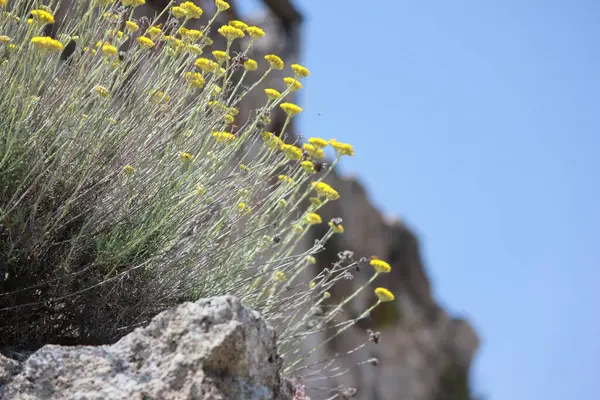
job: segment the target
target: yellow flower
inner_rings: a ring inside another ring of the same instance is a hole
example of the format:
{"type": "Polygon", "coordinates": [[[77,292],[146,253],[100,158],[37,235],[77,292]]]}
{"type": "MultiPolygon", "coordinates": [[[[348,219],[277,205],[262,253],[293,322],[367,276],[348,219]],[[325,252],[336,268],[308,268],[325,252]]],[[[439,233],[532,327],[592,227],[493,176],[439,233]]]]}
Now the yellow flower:
{"type": "Polygon", "coordinates": [[[180,28],[180,33],[183,39],[188,41],[191,42],[195,42],[199,40],[203,35],[204,34],[200,31],[195,29],[187,29],[185,30],[185,34],[182,33],[180,28]]]}
{"type": "Polygon", "coordinates": [[[277,281],[287,281],[287,277],[285,273],[280,271],[275,271],[273,277],[274,280],[277,281]]]}
{"type": "MultiPolygon", "coordinates": [[[[312,281],[309,284],[309,289],[312,289],[316,286],[316,282],[312,281]]],[[[312,256],[307,256],[310,257],[312,256]]]]}
{"type": "Polygon", "coordinates": [[[279,206],[284,208],[288,206],[288,202],[284,199],[280,199],[278,202],[278,204],[279,206]]]}
{"type": "Polygon", "coordinates": [[[281,144],[281,149],[284,153],[287,158],[291,160],[298,160],[302,158],[302,150],[299,148],[293,145],[289,144],[283,144],[282,146],[281,144]]]}
{"type": "Polygon", "coordinates": [[[374,290],[374,292],[380,302],[388,302],[396,300],[394,294],[387,289],[380,287],[379,287],[374,290]]]}
{"type": "MultiPolygon", "coordinates": [[[[316,260],[314,256],[309,255],[306,257],[306,261],[310,264],[314,264],[312,265],[316,264],[316,260]]],[[[314,282],[312,282],[313,284],[314,287],[314,282]]]]}
{"type": "Polygon", "coordinates": [[[193,1],[187,1],[183,3],[179,5],[179,7],[186,11],[187,15],[186,16],[193,19],[197,19],[201,17],[203,13],[203,10],[192,2],[193,1]]]}
{"type": "Polygon", "coordinates": [[[323,293],[323,298],[325,299],[329,299],[331,297],[331,293],[327,291],[323,293]]]}
{"type": "Polygon", "coordinates": [[[331,139],[329,142],[331,146],[335,149],[337,155],[339,156],[346,155],[350,156],[354,156],[354,149],[350,144],[338,142],[336,139],[331,139]]]}
{"type": "Polygon", "coordinates": [[[302,161],[300,164],[304,171],[310,174],[311,173],[315,172],[314,168],[314,164],[310,161],[306,160],[308,161],[302,161]]]}
{"type": "Polygon", "coordinates": [[[186,79],[190,85],[194,88],[202,88],[205,84],[205,80],[203,76],[199,73],[195,72],[188,72],[186,75],[186,79]]]}
{"type": "Polygon", "coordinates": [[[265,60],[269,62],[271,68],[278,70],[282,70],[284,67],[284,63],[281,58],[275,55],[270,54],[265,56],[265,60]]]}
{"type": "Polygon", "coordinates": [[[281,93],[274,89],[267,88],[265,91],[266,94],[270,99],[275,100],[281,97],[281,93]]]}
{"type": "Polygon", "coordinates": [[[40,49],[56,52],[63,50],[63,45],[58,41],[49,37],[35,37],[30,40],[34,46],[40,49]]]}
{"type": "Polygon", "coordinates": [[[292,117],[302,112],[302,108],[292,103],[284,103],[280,105],[280,108],[289,116],[287,117],[292,117]]]}
{"type": "Polygon", "coordinates": [[[291,90],[291,91],[295,91],[299,90],[303,87],[301,83],[296,79],[289,77],[287,77],[283,79],[285,84],[292,89],[291,90]]]}
{"type": "Polygon", "coordinates": [[[320,196],[326,197],[329,200],[336,200],[340,198],[340,196],[338,192],[329,185],[323,182],[313,182],[312,184],[313,188],[317,193],[320,196]]]}
{"type": "Polygon", "coordinates": [[[179,154],[182,162],[187,162],[192,160],[194,156],[189,153],[185,152],[180,152],[179,154]]]}
{"type": "Polygon", "coordinates": [[[41,25],[50,24],[54,23],[56,21],[55,20],[52,14],[46,11],[42,10],[34,10],[30,13],[34,22],[41,25]]]}
{"type": "Polygon", "coordinates": [[[229,124],[233,123],[235,121],[235,117],[229,114],[226,114],[224,118],[226,123],[229,124]]]}
{"type": "Polygon", "coordinates": [[[230,7],[230,6],[226,1],[222,0],[215,0],[215,4],[219,12],[220,11],[225,11],[229,9],[230,7]]]}
{"type": "Polygon", "coordinates": [[[123,167],[123,171],[128,175],[132,175],[135,171],[135,169],[134,167],[130,165],[127,165],[123,167]]]}
{"type": "Polygon", "coordinates": [[[158,27],[157,26],[153,26],[149,28],[146,33],[151,39],[155,39],[161,35],[162,34],[162,30],[158,27]]]}
{"type": "Polygon", "coordinates": [[[0,0],[0,7],[2,7],[6,5],[7,0],[0,0]]]}
{"type": "Polygon", "coordinates": [[[200,55],[204,52],[203,51],[202,47],[196,44],[191,44],[186,47],[186,50],[191,53],[196,55],[200,55]]]}
{"type": "Polygon", "coordinates": [[[235,140],[237,138],[232,133],[224,132],[213,132],[213,136],[218,143],[227,143],[235,140]]]}
{"type": "Polygon", "coordinates": [[[370,262],[370,265],[374,268],[377,273],[389,273],[391,270],[391,266],[386,262],[377,258],[373,258],[370,262]]]}
{"type": "Polygon", "coordinates": [[[331,227],[334,233],[340,233],[338,234],[344,233],[344,228],[342,224],[336,223],[333,221],[329,221],[328,225],[331,227]]]}
{"type": "Polygon", "coordinates": [[[169,101],[170,100],[170,96],[166,93],[160,90],[155,90],[157,91],[152,92],[152,100],[156,103],[161,103],[161,102],[165,103],[169,101]]]}
{"type": "Polygon", "coordinates": [[[234,107],[230,107],[228,112],[232,115],[235,116],[239,114],[239,109],[238,109],[234,107]]]}
{"type": "Polygon", "coordinates": [[[145,0],[122,0],[121,2],[123,6],[130,6],[134,7],[134,8],[142,5],[145,4],[145,0]]]}
{"type": "Polygon", "coordinates": [[[106,43],[102,46],[102,53],[108,56],[112,56],[116,55],[118,51],[116,47],[110,44],[106,43]]]}
{"type": "Polygon", "coordinates": [[[175,18],[181,19],[186,17],[187,15],[187,11],[183,8],[179,6],[175,6],[171,8],[171,12],[175,18]]]}
{"type": "Polygon", "coordinates": [[[10,42],[11,38],[5,35],[0,35],[0,44],[7,44],[10,42]]]}
{"type": "Polygon", "coordinates": [[[233,40],[241,38],[245,36],[244,32],[240,29],[232,26],[226,25],[224,25],[218,29],[218,33],[222,35],[224,37],[229,41],[233,41],[233,40]]]}
{"type": "Polygon", "coordinates": [[[150,38],[143,36],[140,37],[136,39],[141,47],[147,49],[151,49],[155,44],[150,38]]]}
{"type": "Polygon", "coordinates": [[[297,233],[302,233],[303,231],[303,230],[302,226],[298,225],[299,224],[294,224],[293,226],[292,224],[292,229],[297,233]]]}
{"type": "Polygon", "coordinates": [[[324,148],[328,146],[328,142],[324,139],[320,138],[309,138],[308,141],[311,144],[316,148],[320,149],[324,148]]]}
{"type": "Polygon", "coordinates": [[[230,59],[230,57],[226,52],[218,50],[216,50],[212,52],[212,53],[214,57],[217,61],[220,64],[224,63],[226,60],[230,59]]]}
{"type": "Polygon", "coordinates": [[[322,205],[322,201],[319,198],[315,197],[311,197],[309,200],[313,207],[317,208],[321,206],[322,205]]]}
{"type": "Polygon", "coordinates": [[[135,32],[139,30],[139,25],[138,25],[134,22],[130,20],[129,19],[126,23],[126,29],[130,32],[135,32]]]}
{"type": "Polygon", "coordinates": [[[236,20],[232,20],[228,22],[229,25],[239,29],[242,30],[246,30],[248,27],[248,25],[241,21],[236,20]]]}
{"type": "Polygon", "coordinates": [[[205,194],[206,190],[204,186],[200,184],[197,184],[196,187],[196,193],[201,196],[205,194]]]}
{"type": "Polygon", "coordinates": [[[103,97],[107,97],[109,96],[109,92],[107,88],[103,86],[99,85],[98,85],[94,87],[94,89],[99,95],[103,97]]]}
{"type": "Polygon", "coordinates": [[[246,30],[250,37],[253,39],[261,38],[265,36],[265,32],[264,30],[260,28],[255,26],[250,26],[252,27],[247,27],[246,30]]]}
{"type": "Polygon", "coordinates": [[[251,208],[244,202],[239,202],[237,208],[238,206],[238,211],[243,214],[248,214],[250,211],[251,213],[251,208]]]}
{"type": "Polygon", "coordinates": [[[278,175],[277,179],[282,182],[285,183],[290,184],[294,184],[295,182],[292,178],[286,175],[278,175]]]}
{"type": "Polygon", "coordinates": [[[248,59],[245,63],[244,61],[244,68],[249,71],[253,71],[257,69],[258,67],[257,63],[256,61],[252,59],[248,59]]]}
{"type": "Polygon", "coordinates": [[[292,64],[291,67],[292,69],[295,73],[297,77],[308,77],[310,74],[309,70],[303,66],[298,64],[292,64]]]}
{"type": "Polygon", "coordinates": [[[277,150],[281,149],[282,145],[284,144],[282,140],[281,139],[270,132],[265,131],[261,133],[261,136],[267,147],[272,150],[277,150]]]}
{"type": "Polygon", "coordinates": [[[325,156],[324,152],[321,148],[317,148],[311,144],[310,143],[306,143],[303,145],[303,149],[312,157],[316,159],[323,159],[325,156]]]}
{"type": "Polygon", "coordinates": [[[195,61],[194,65],[198,68],[205,72],[211,72],[218,68],[218,64],[215,62],[211,60],[204,58],[199,58],[195,61]]]}
{"type": "Polygon", "coordinates": [[[319,215],[315,213],[309,213],[305,218],[307,223],[313,225],[322,223],[322,219],[321,219],[320,215],[319,215]]]}

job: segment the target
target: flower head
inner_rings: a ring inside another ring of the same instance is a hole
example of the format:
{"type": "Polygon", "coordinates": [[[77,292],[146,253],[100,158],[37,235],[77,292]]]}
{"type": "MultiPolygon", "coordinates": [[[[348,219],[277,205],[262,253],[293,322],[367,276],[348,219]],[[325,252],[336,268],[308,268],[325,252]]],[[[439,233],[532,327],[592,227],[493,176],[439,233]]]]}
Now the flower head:
{"type": "Polygon", "coordinates": [[[162,35],[162,31],[159,27],[155,26],[151,26],[146,33],[151,39],[155,39],[160,36],[162,35]]]}
{"type": "MultiPolygon", "coordinates": [[[[310,264],[314,264],[312,265],[316,264],[316,260],[314,256],[309,255],[306,257],[306,261],[310,264]]],[[[310,282],[313,283],[313,287],[315,286],[314,283],[315,282],[310,282]]]]}
{"type": "Polygon", "coordinates": [[[374,290],[374,292],[380,302],[388,302],[396,300],[394,294],[387,289],[380,287],[379,287],[374,290]]]}
{"type": "Polygon", "coordinates": [[[112,56],[116,55],[118,51],[116,47],[108,43],[105,43],[102,47],[102,53],[108,56],[112,56]]]}
{"type": "Polygon", "coordinates": [[[285,84],[292,89],[291,90],[291,91],[295,91],[299,90],[303,87],[302,85],[297,79],[289,77],[287,77],[283,79],[285,84]]]}
{"type": "Polygon", "coordinates": [[[270,99],[275,100],[281,97],[281,93],[274,89],[268,88],[266,90],[265,88],[265,93],[270,99]]]}
{"type": "Polygon", "coordinates": [[[211,72],[217,69],[219,65],[215,62],[211,60],[204,58],[199,58],[195,61],[194,65],[198,68],[205,72],[211,72]]]}
{"type": "Polygon", "coordinates": [[[201,17],[203,13],[203,10],[192,2],[193,1],[187,1],[183,3],[181,3],[179,7],[184,10],[185,10],[186,14],[186,17],[193,19],[197,19],[201,17]]]}
{"type": "Polygon", "coordinates": [[[339,142],[335,139],[331,139],[329,142],[336,152],[337,155],[340,156],[346,155],[350,156],[354,156],[354,148],[350,144],[339,142]]]}
{"type": "Polygon", "coordinates": [[[220,64],[224,63],[226,60],[230,59],[230,57],[225,51],[217,50],[216,50],[212,52],[212,53],[214,57],[217,61],[220,64]]]}
{"type": "Polygon", "coordinates": [[[147,49],[151,49],[155,44],[150,38],[143,36],[137,38],[138,43],[142,48],[147,49]]]}
{"type": "Polygon", "coordinates": [[[275,55],[271,54],[265,56],[265,60],[268,61],[272,69],[281,70],[284,68],[284,63],[282,59],[275,55]]]}
{"type": "Polygon", "coordinates": [[[374,268],[377,273],[389,273],[391,270],[391,266],[386,262],[377,258],[373,258],[370,262],[370,265],[374,268]]]}
{"type": "Polygon", "coordinates": [[[235,27],[234,26],[224,25],[218,29],[218,33],[220,34],[224,37],[229,41],[233,41],[233,40],[241,38],[245,36],[245,34],[243,30],[235,27]]]}
{"type": "Polygon", "coordinates": [[[219,12],[220,11],[225,11],[229,9],[230,7],[230,6],[226,1],[222,0],[215,0],[215,4],[219,12]]]}
{"type": "Polygon", "coordinates": [[[271,132],[270,132],[265,131],[261,133],[261,137],[265,143],[265,144],[268,148],[272,150],[276,150],[281,149],[281,148],[284,144],[282,140],[271,132]]]}
{"type": "Polygon", "coordinates": [[[44,10],[38,9],[30,12],[33,22],[38,23],[36,24],[42,25],[51,24],[55,22],[55,20],[53,16],[50,12],[44,10]]]}
{"type": "Polygon", "coordinates": [[[317,193],[318,195],[326,198],[329,200],[336,200],[340,198],[340,196],[338,192],[329,185],[323,182],[313,182],[312,184],[313,188],[317,193]]]}
{"type": "Polygon", "coordinates": [[[344,233],[344,228],[342,224],[337,222],[333,220],[330,220],[328,224],[332,229],[334,233],[340,233],[338,234],[344,233]]]}
{"type": "Polygon", "coordinates": [[[242,214],[248,214],[250,211],[251,213],[251,208],[244,202],[239,202],[237,208],[238,206],[238,211],[242,214]]]}
{"type": "Polygon", "coordinates": [[[189,153],[185,152],[180,152],[179,154],[182,162],[187,162],[192,160],[193,159],[193,155],[189,153]]]}
{"type": "Polygon", "coordinates": [[[10,41],[11,40],[9,36],[4,35],[0,35],[0,44],[8,44],[10,41]]]}
{"type": "Polygon", "coordinates": [[[290,117],[292,117],[302,112],[302,108],[292,103],[284,103],[280,105],[280,108],[290,117]]]}
{"type": "Polygon", "coordinates": [[[126,23],[126,30],[128,30],[130,32],[135,32],[139,30],[139,25],[134,22],[130,20],[129,19],[126,23]]]}
{"type": "Polygon", "coordinates": [[[245,69],[248,71],[253,71],[257,69],[258,67],[257,63],[256,61],[252,59],[249,59],[243,64],[245,69]]]}
{"type": "Polygon", "coordinates": [[[286,175],[278,175],[277,179],[281,182],[289,184],[294,184],[295,182],[292,178],[286,175]]]}
{"type": "Polygon", "coordinates": [[[125,165],[123,168],[123,172],[128,175],[131,175],[135,172],[135,168],[133,166],[129,165],[125,165]]]}
{"type": "Polygon", "coordinates": [[[231,26],[241,30],[246,30],[248,27],[248,25],[242,21],[236,20],[232,20],[227,23],[231,26]]]}
{"type": "Polygon", "coordinates": [[[304,143],[303,148],[309,155],[315,159],[321,159],[325,158],[325,156],[324,151],[320,148],[318,148],[313,145],[309,143],[304,143]]]}
{"type": "Polygon", "coordinates": [[[58,41],[49,37],[35,37],[31,39],[32,44],[37,48],[53,52],[57,52],[63,50],[63,45],[58,41]]]}
{"type": "Polygon", "coordinates": [[[292,64],[291,67],[292,69],[295,73],[297,77],[302,77],[300,78],[308,77],[310,74],[309,70],[305,67],[301,65],[297,64],[292,64]]]}
{"type": "Polygon", "coordinates": [[[201,38],[202,38],[203,34],[201,31],[194,29],[185,29],[185,31],[184,32],[182,27],[179,31],[179,32],[183,39],[187,41],[188,42],[196,42],[201,38]]]}
{"type": "Polygon", "coordinates": [[[309,137],[308,142],[316,148],[322,149],[328,146],[328,142],[324,139],[320,138],[310,138],[309,137]]]}
{"type": "Polygon", "coordinates": [[[302,161],[300,164],[304,171],[310,174],[315,172],[314,165],[311,161],[305,160],[307,161],[302,161]]]}
{"type": "Polygon", "coordinates": [[[225,132],[213,132],[213,136],[218,143],[228,143],[234,141],[237,137],[231,133],[225,132]]]}
{"type": "Polygon", "coordinates": [[[309,213],[305,218],[307,223],[312,224],[310,225],[318,224],[322,223],[322,219],[319,214],[313,213],[309,213]]]}
{"type": "Polygon", "coordinates": [[[109,94],[109,90],[105,87],[100,85],[98,85],[94,87],[94,89],[100,96],[104,97],[108,97],[110,93],[109,94]]]}
{"type": "Polygon", "coordinates": [[[131,6],[134,8],[145,4],[145,0],[122,0],[121,2],[123,6],[131,6]]]}
{"type": "Polygon", "coordinates": [[[183,8],[179,6],[175,6],[171,8],[171,12],[175,18],[182,19],[186,17],[187,15],[187,11],[183,8]]]}
{"type": "Polygon", "coordinates": [[[281,149],[287,158],[291,160],[298,160],[302,158],[302,150],[296,146],[289,144],[281,144],[281,149]]]}
{"type": "Polygon", "coordinates": [[[251,26],[246,28],[246,31],[252,39],[256,39],[261,38],[265,36],[265,31],[262,29],[258,27],[254,26],[251,26]]]}
{"type": "Polygon", "coordinates": [[[195,72],[188,72],[186,75],[186,79],[191,87],[196,88],[202,88],[205,84],[205,80],[203,76],[199,73],[195,72]]]}

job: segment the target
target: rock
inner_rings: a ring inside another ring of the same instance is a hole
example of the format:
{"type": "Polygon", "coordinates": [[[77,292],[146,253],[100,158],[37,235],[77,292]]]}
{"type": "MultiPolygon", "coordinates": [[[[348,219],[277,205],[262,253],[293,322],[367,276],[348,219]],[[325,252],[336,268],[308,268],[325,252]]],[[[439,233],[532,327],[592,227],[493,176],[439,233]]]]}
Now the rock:
{"type": "Polygon", "coordinates": [[[162,399],[201,399],[205,400],[252,399],[291,399],[291,389],[282,384],[276,346],[276,334],[255,312],[244,308],[239,299],[229,296],[222,296],[186,303],[157,315],[147,327],[137,329],[114,344],[106,346],[82,346],[66,347],[54,345],[44,346],[19,365],[16,361],[0,356],[0,399],[109,399],[113,400],[162,399]]]}

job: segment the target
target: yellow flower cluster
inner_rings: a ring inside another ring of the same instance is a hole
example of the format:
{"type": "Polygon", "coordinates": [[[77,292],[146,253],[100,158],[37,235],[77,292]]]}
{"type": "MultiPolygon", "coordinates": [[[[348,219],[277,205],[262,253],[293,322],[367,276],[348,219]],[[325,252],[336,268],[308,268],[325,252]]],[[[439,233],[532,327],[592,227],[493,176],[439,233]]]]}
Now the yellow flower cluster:
{"type": "Polygon", "coordinates": [[[375,257],[372,257],[370,264],[375,270],[378,273],[389,273],[391,270],[391,266],[386,262],[375,257]]]}
{"type": "Polygon", "coordinates": [[[51,24],[55,22],[55,20],[52,14],[44,10],[34,10],[30,13],[32,18],[35,23],[40,25],[51,24]]]}
{"type": "Polygon", "coordinates": [[[257,69],[258,67],[257,63],[256,61],[252,59],[248,59],[245,63],[244,61],[244,68],[248,71],[253,71],[257,69]]]}
{"type": "Polygon", "coordinates": [[[203,13],[203,10],[192,2],[193,1],[187,1],[185,2],[180,4],[179,7],[186,12],[185,17],[193,19],[197,19],[201,17],[203,13]]]}
{"type": "Polygon", "coordinates": [[[301,149],[296,146],[289,144],[281,144],[281,149],[285,156],[290,160],[297,160],[301,159],[303,154],[301,149]]]}
{"type": "Polygon", "coordinates": [[[145,49],[151,49],[156,44],[150,38],[143,36],[139,37],[138,36],[137,40],[140,46],[145,49]]]}
{"type": "Polygon", "coordinates": [[[289,87],[291,91],[295,91],[299,90],[303,87],[301,83],[296,79],[289,77],[287,77],[283,79],[285,84],[289,87]]]}
{"type": "Polygon", "coordinates": [[[284,144],[282,140],[271,132],[270,132],[265,131],[261,133],[261,137],[265,143],[265,144],[269,149],[274,150],[279,150],[284,144]]]}
{"type": "Polygon", "coordinates": [[[144,0],[121,0],[122,5],[126,7],[130,6],[134,8],[145,4],[146,1],[144,0]]]}
{"type": "Polygon", "coordinates": [[[213,132],[213,136],[218,143],[228,143],[234,141],[237,137],[231,133],[225,132],[213,132]]]}
{"type": "Polygon", "coordinates": [[[395,300],[395,298],[394,294],[387,289],[380,287],[379,287],[374,290],[374,292],[380,302],[390,302],[395,300]]]}
{"type": "Polygon", "coordinates": [[[325,154],[322,148],[315,147],[315,146],[309,143],[304,143],[303,148],[312,158],[317,159],[321,159],[325,158],[325,154]]]}
{"type": "Polygon", "coordinates": [[[240,29],[233,26],[228,25],[224,25],[218,29],[218,33],[220,34],[224,37],[229,41],[231,41],[244,37],[245,35],[244,31],[240,29]]]}
{"type": "Polygon", "coordinates": [[[265,56],[265,60],[269,63],[271,68],[277,70],[281,70],[284,68],[284,64],[283,60],[279,57],[275,55],[270,54],[265,56]]]}
{"type": "Polygon", "coordinates": [[[336,233],[340,234],[344,233],[344,228],[342,224],[334,222],[335,221],[329,221],[328,225],[332,228],[333,232],[336,233]]]}
{"type": "Polygon", "coordinates": [[[281,97],[281,93],[274,89],[268,88],[266,90],[265,88],[265,93],[270,99],[275,100],[281,97]]]}
{"type": "Polygon", "coordinates": [[[198,68],[204,72],[211,72],[215,70],[219,67],[217,63],[211,60],[204,58],[199,58],[195,61],[194,65],[198,68]]]}
{"type": "Polygon", "coordinates": [[[230,6],[226,1],[222,0],[215,0],[215,4],[219,12],[220,11],[225,11],[229,9],[230,7],[230,6]]]}
{"type": "Polygon", "coordinates": [[[350,144],[339,142],[335,139],[330,139],[329,143],[334,149],[339,158],[341,155],[354,156],[354,148],[350,144]]]}
{"type": "Polygon", "coordinates": [[[313,225],[322,223],[322,219],[321,216],[315,213],[309,213],[305,218],[307,223],[313,225]]]}
{"type": "Polygon", "coordinates": [[[45,36],[43,37],[33,37],[30,42],[37,48],[45,50],[52,52],[57,52],[63,50],[63,45],[57,40],[45,36]]]}
{"type": "Polygon", "coordinates": [[[329,200],[336,200],[340,198],[340,196],[338,192],[329,185],[323,182],[313,182],[312,185],[313,189],[317,192],[318,196],[324,197],[329,200]]]}
{"type": "Polygon", "coordinates": [[[205,84],[205,80],[203,76],[199,73],[195,72],[189,72],[186,74],[186,78],[191,87],[196,88],[202,88],[205,84]]]}
{"type": "Polygon", "coordinates": [[[281,105],[280,103],[280,108],[289,116],[287,117],[292,117],[302,112],[302,108],[292,103],[282,103],[281,105]]]}

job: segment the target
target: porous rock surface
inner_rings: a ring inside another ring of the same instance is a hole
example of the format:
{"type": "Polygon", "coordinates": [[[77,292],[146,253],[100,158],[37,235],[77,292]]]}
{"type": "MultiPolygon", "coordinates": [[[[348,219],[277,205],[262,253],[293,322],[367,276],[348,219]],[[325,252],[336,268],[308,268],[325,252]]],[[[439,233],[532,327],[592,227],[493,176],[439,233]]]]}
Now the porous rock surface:
{"type": "Polygon", "coordinates": [[[244,308],[238,299],[230,296],[222,296],[186,303],[158,314],[147,327],[137,329],[111,346],[68,346],[46,345],[20,363],[0,355],[0,399],[82,399],[90,400],[195,399],[216,400],[237,399],[260,400],[268,399],[281,400],[290,399],[280,380],[280,366],[276,351],[276,334],[254,311],[244,308]]]}

